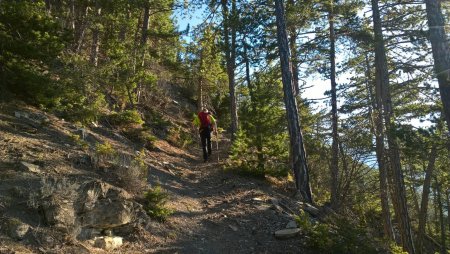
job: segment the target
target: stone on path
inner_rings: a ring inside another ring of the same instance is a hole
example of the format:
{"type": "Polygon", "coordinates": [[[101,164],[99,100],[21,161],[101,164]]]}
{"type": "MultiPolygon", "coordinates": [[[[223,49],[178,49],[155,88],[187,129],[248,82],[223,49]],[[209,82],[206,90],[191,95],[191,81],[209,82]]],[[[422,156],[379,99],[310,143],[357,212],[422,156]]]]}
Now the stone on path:
{"type": "Polygon", "coordinates": [[[25,162],[21,161],[23,162],[20,162],[20,167],[24,170],[29,171],[35,173],[41,173],[40,167],[37,165],[25,162]]]}
{"type": "Polygon", "coordinates": [[[231,225],[228,226],[235,232],[239,231],[237,230],[239,229],[235,226],[231,225]]]}
{"type": "Polygon", "coordinates": [[[297,228],[297,224],[296,221],[292,220],[291,222],[290,220],[286,226],[286,229],[292,229],[297,228]]]}
{"type": "Polygon", "coordinates": [[[123,244],[122,237],[113,236],[115,237],[109,236],[105,236],[107,237],[100,237],[95,239],[94,247],[101,248],[107,250],[111,250],[119,247],[123,244]]]}
{"type": "Polygon", "coordinates": [[[287,229],[279,230],[274,233],[275,237],[275,238],[280,239],[286,239],[294,237],[299,234],[300,230],[299,228],[295,228],[291,229],[287,229]]]}

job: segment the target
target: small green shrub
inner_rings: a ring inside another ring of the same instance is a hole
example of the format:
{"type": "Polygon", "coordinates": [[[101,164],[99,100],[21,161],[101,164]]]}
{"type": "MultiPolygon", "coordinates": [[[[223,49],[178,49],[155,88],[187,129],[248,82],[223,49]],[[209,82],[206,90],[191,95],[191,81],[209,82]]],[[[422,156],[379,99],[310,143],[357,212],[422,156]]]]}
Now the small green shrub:
{"type": "Polygon", "coordinates": [[[150,150],[154,148],[155,146],[154,144],[157,139],[156,136],[153,135],[152,131],[146,128],[131,128],[125,131],[124,130],[124,135],[131,140],[142,145],[144,147],[150,150]]]}
{"type": "Polygon", "coordinates": [[[72,141],[77,145],[81,147],[82,149],[86,151],[89,147],[89,143],[81,139],[79,135],[75,134],[72,134],[69,136],[72,141]]]}
{"type": "Polygon", "coordinates": [[[321,253],[376,253],[380,252],[374,247],[376,245],[374,239],[369,239],[364,229],[359,227],[353,223],[346,219],[338,218],[333,218],[334,224],[318,223],[313,223],[309,217],[309,215],[302,210],[296,218],[297,223],[299,226],[308,237],[307,245],[321,253]]]}
{"type": "Polygon", "coordinates": [[[163,189],[158,185],[144,193],[145,204],[144,206],[145,210],[150,217],[158,220],[164,222],[173,212],[172,210],[165,207],[168,200],[168,193],[163,190],[163,189]]]}
{"type": "Polygon", "coordinates": [[[162,114],[158,112],[151,112],[145,117],[149,119],[148,120],[149,124],[152,128],[162,130],[166,130],[170,127],[172,123],[164,118],[162,114]]]}
{"type": "Polygon", "coordinates": [[[141,117],[138,111],[134,110],[124,110],[126,111],[115,113],[114,113],[108,116],[109,122],[113,125],[119,127],[127,127],[131,126],[142,125],[144,122],[141,117]]]}
{"type": "Polygon", "coordinates": [[[116,154],[116,151],[109,142],[106,142],[102,144],[98,143],[95,148],[95,153],[99,156],[111,156],[116,154]]]}
{"type": "Polygon", "coordinates": [[[191,134],[185,131],[180,127],[176,127],[174,126],[170,128],[168,132],[167,139],[170,143],[178,147],[183,148],[193,143],[194,141],[191,134]]]}

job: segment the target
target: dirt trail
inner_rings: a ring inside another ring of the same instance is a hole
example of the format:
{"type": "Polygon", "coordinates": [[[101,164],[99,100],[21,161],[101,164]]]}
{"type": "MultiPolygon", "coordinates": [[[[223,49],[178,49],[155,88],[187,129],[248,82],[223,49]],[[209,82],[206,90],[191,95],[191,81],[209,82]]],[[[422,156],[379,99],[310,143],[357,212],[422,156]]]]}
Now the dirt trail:
{"type": "MultiPolygon", "coordinates": [[[[187,154],[167,145],[159,144],[163,153],[152,154],[166,166],[151,169],[149,181],[151,185],[159,184],[170,193],[170,200],[168,206],[176,212],[164,223],[151,223],[148,230],[155,237],[149,247],[156,253],[309,253],[302,247],[303,241],[301,236],[286,240],[276,240],[272,234],[277,230],[285,228],[288,222],[292,220],[291,212],[297,208],[294,202],[273,188],[265,181],[252,178],[242,177],[222,169],[223,160],[217,163],[217,151],[214,152],[210,161],[206,163],[201,162],[201,150],[197,148],[191,149],[187,154]]],[[[227,140],[221,140],[219,154],[222,159],[228,147],[227,140]]]]}

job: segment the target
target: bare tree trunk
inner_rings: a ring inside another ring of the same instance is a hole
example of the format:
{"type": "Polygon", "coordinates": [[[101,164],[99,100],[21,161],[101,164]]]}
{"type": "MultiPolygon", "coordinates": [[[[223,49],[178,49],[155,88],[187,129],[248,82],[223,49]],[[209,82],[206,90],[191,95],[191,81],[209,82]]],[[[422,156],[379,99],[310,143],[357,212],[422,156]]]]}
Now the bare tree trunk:
{"type": "Polygon", "coordinates": [[[445,116],[448,130],[450,130],[450,48],[447,35],[446,35],[444,27],[446,25],[442,14],[440,0],[425,0],[429,30],[429,38],[431,42],[434,61],[434,69],[437,76],[441,98],[443,106],[443,113],[445,116]]]}
{"type": "Polygon", "coordinates": [[[228,9],[228,4],[227,0],[221,0],[223,18],[224,38],[226,58],[226,65],[228,78],[230,98],[230,104],[231,126],[231,137],[233,142],[235,138],[238,128],[238,124],[237,103],[235,91],[235,64],[236,58],[235,54],[236,46],[236,31],[235,27],[236,17],[236,0],[232,0],[232,5],[231,16],[228,9]],[[230,43],[230,29],[231,31],[231,46],[230,43]]]}
{"type": "MultiPolygon", "coordinates": [[[[86,32],[86,30],[89,25],[88,17],[89,13],[89,8],[87,5],[85,8],[84,14],[81,14],[78,21],[76,15],[74,18],[74,25],[75,43],[76,53],[80,53],[83,46],[83,43],[86,32]]],[[[73,8],[74,14],[75,16],[76,14],[75,4],[73,4],[73,8]]]]}
{"type": "Polygon", "coordinates": [[[394,207],[399,226],[400,233],[404,250],[411,254],[415,253],[414,245],[412,237],[411,228],[407,204],[405,186],[403,180],[403,176],[401,168],[399,149],[396,138],[393,133],[394,128],[392,102],[390,94],[389,76],[387,66],[387,62],[382,31],[380,14],[378,4],[378,0],[371,0],[372,4],[373,17],[375,40],[375,49],[376,79],[377,85],[381,88],[384,122],[387,132],[387,138],[389,150],[389,157],[390,161],[389,165],[392,171],[394,186],[394,192],[395,194],[393,199],[394,207]]]}
{"type": "MultiPolygon", "coordinates": [[[[150,16],[150,12],[149,3],[145,1],[144,8],[143,21],[142,25],[141,38],[140,44],[141,56],[141,62],[140,66],[142,70],[143,68],[144,70],[145,64],[146,47],[148,36],[149,22],[150,16]]],[[[139,104],[139,102],[142,88],[143,86],[142,81],[141,79],[138,83],[136,91],[136,99],[139,104]]]]}
{"type": "Polygon", "coordinates": [[[297,105],[292,89],[292,79],[289,61],[289,48],[286,30],[286,26],[284,12],[283,0],[275,0],[275,9],[277,28],[277,38],[279,50],[282,75],[282,79],[284,94],[284,98],[288,122],[288,127],[290,139],[290,150],[291,166],[294,172],[297,190],[305,201],[311,203],[313,202],[309,182],[309,175],[304,146],[303,139],[300,127],[300,122],[297,105]]]}
{"type": "Polygon", "coordinates": [[[336,74],[335,51],[335,41],[333,0],[331,0],[331,4],[328,19],[329,23],[330,49],[330,70],[331,92],[331,104],[332,108],[331,112],[332,132],[332,155],[330,171],[331,171],[331,206],[333,209],[337,209],[339,204],[338,183],[339,165],[338,142],[338,126],[337,105],[336,82],[336,74]]]}
{"type": "Polygon", "coordinates": [[[202,74],[203,64],[203,44],[204,43],[200,42],[200,48],[201,46],[200,53],[200,60],[198,74],[198,81],[197,98],[197,106],[199,112],[204,105],[203,98],[203,78],[202,74]]]}
{"type": "MultiPolygon", "coordinates": [[[[91,49],[90,60],[91,64],[97,67],[98,65],[99,42],[99,33],[100,33],[98,25],[96,21],[93,25],[92,34],[92,42],[91,49]]],[[[97,17],[96,18],[100,16],[101,14],[101,8],[98,0],[95,3],[96,9],[96,13],[97,17]]]]}
{"type": "Polygon", "coordinates": [[[395,235],[392,227],[390,210],[389,203],[389,194],[388,190],[389,188],[388,183],[387,164],[385,159],[384,134],[382,111],[382,104],[381,93],[380,88],[377,81],[376,92],[376,97],[374,98],[372,86],[369,81],[373,80],[370,70],[369,60],[366,55],[366,63],[367,69],[366,73],[368,78],[367,86],[369,97],[372,106],[371,108],[369,105],[369,114],[372,116],[373,113],[372,124],[371,130],[375,137],[377,162],[379,169],[380,193],[380,199],[382,212],[384,233],[386,237],[390,240],[395,241],[395,235]],[[372,108],[376,111],[372,113],[372,108]]]}
{"type": "MultiPolygon", "coordinates": [[[[293,92],[294,96],[295,96],[299,95],[300,91],[299,84],[299,80],[298,59],[298,55],[296,43],[297,35],[298,37],[295,25],[290,25],[288,29],[289,31],[289,43],[291,55],[291,61],[292,75],[293,83],[292,81],[293,88],[293,92]]],[[[287,4],[291,6],[295,5],[294,4],[294,0],[289,0],[287,4]]]]}
{"type": "Polygon", "coordinates": [[[417,249],[420,254],[424,252],[423,246],[425,233],[425,226],[427,222],[428,207],[430,190],[431,184],[432,175],[434,170],[435,165],[436,153],[436,147],[434,144],[430,152],[428,164],[425,173],[425,177],[422,190],[421,207],[420,206],[419,220],[417,240],[417,249]]]}
{"type": "Polygon", "coordinates": [[[441,247],[440,252],[441,254],[445,254],[447,253],[446,248],[446,236],[445,232],[446,232],[444,221],[443,209],[442,200],[441,188],[441,184],[437,179],[435,176],[436,187],[437,197],[437,202],[439,213],[439,220],[440,230],[441,242],[440,240],[441,247]]]}

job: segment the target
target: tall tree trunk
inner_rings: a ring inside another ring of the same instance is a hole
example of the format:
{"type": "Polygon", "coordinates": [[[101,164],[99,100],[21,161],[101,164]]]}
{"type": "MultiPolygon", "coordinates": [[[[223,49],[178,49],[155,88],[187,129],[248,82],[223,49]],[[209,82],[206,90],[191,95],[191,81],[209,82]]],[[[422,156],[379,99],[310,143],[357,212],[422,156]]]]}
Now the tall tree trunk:
{"type": "MultiPolygon", "coordinates": [[[[289,43],[291,55],[291,61],[292,75],[293,83],[292,81],[293,88],[293,92],[294,96],[295,96],[299,95],[300,91],[299,84],[299,80],[298,59],[298,54],[297,50],[296,41],[298,35],[297,34],[296,25],[292,24],[288,26],[289,36],[289,43]]],[[[289,0],[287,4],[290,6],[294,6],[294,0],[289,0]]]]}
{"type": "Polygon", "coordinates": [[[377,86],[380,86],[382,100],[384,121],[385,124],[389,151],[389,165],[392,171],[394,186],[394,194],[393,202],[396,215],[399,225],[399,229],[404,250],[411,254],[415,253],[407,204],[405,187],[402,174],[401,167],[399,149],[396,138],[393,132],[394,128],[392,102],[390,94],[389,77],[387,66],[387,62],[382,31],[378,0],[371,0],[372,4],[373,17],[375,40],[375,50],[376,78],[377,86]]]}
{"type": "Polygon", "coordinates": [[[252,101],[254,100],[253,89],[250,76],[250,61],[248,55],[248,45],[245,40],[245,38],[244,36],[243,42],[244,52],[245,70],[245,77],[249,91],[250,95],[250,100],[252,101]]]}
{"type": "Polygon", "coordinates": [[[440,252],[441,254],[445,254],[447,253],[446,249],[446,233],[445,235],[446,230],[444,222],[443,208],[442,201],[441,183],[439,182],[438,181],[436,177],[435,177],[437,196],[437,202],[439,213],[439,218],[440,232],[441,242],[440,240],[441,247],[440,252]]]}
{"type": "Polygon", "coordinates": [[[448,38],[445,32],[444,26],[446,25],[441,10],[441,0],[425,0],[429,30],[429,38],[431,42],[434,61],[434,69],[437,76],[440,94],[443,106],[443,113],[445,116],[448,130],[450,130],[450,48],[448,38]]]}
{"type": "MultiPolygon", "coordinates": [[[[73,18],[75,19],[73,24],[74,28],[75,42],[76,53],[80,53],[83,47],[84,38],[86,33],[86,30],[89,25],[88,17],[90,8],[86,5],[84,13],[79,15],[78,20],[76,16],[73,18]]],[[[73,8],[74,14],[75,15],[76,11],[75,4],[73,4],[73,8]]]]}
{"type": "Polygon", "coordinates": [[[204,43],[200,42],[200,48],[201,46],[200,53],[200,60],[198,74],[198,78],[197,97],[197,105],[198,111],[200,111],[204,105],[203,98],[203,71],[202,73],[203,67],[203,44],[204,43]]]}
{"type": "MultiPolygon", "coordinates": [[[[411,180],[409,183],[409,186],[411,194],[413,201],[414,208],[417,215],[421,214],[420,213],[420,207],[417,192],[414,183],[415,182],[411,180]]],[[[414,179],[415,175],[414,171],[415,169],[414,165],[410,164],[408,165],[409,173],[408,171],[410,179],[414,179]]],[[[416,249],[417,251],[417,248],[416,249]]]]}
{"type": "Polygon", "coordinates": [[[366,55],[366,75],[368,79],[367,86],[368,93],[371,104],[371,108],[369,105],[369,114],[371,115],[372,123],[372,133],[374,133],[375,139],[377,161],[379,169],[380,194],[380,198],[382,213],[384,233],[389,240],[395,241],[395,236],[392,225],[389,201],[387,165],[385,158],[384,133],[382,111],[382,104],[380,87],[377,82],[375,99],[370,81],[373,81],[368,58],[366,55]],[[375,112],[372,112],[372,107],[375,112]]]}
{"type": "MultiPolygon", "coordinates": [[[[92,65],[97,67],[98,65],[99,42],[99,34],[100,34],[98,21],[93,24],[92,33],[92,41],[90,58],[90,62],[92,65]]],[[[97,0],[95,3],[96,13],[96,17],[94,18],[98,18],[101,14],[101,9],[99,1],[97,0]]]]}
{"type": "MultiPolygon", "coordinates": [[[[149,3],[145,1],[144,8],[143,21],[142,25],[141,36],[140,44],[141,56],[141,62],[140,66],[142,70],[144,69],[145,65],[146,47],[148,36],[149,23],[150,15],[150,10],[149,3]]],[[[142,82],[143,84],[142,78],[138,83],[136,91],[136,99],[139,104],[139,102],[141,95],[141,91],[143,86],[142,82]]]]}
{"type": "Polygon", "coordinates": [[[430,152],[428,164],[425,173],[425,177],[422,190],[421,207],[420,206],[419,220],[417,240],[417,249],[420,254],[424,252],[423,246],[425,233],[425,226],[427,222],[428,207],[430,190],[431,184],[432,175],[435,167],[436,151],[436,147],[434,144],[430,152]]]}
{"type": "Polygon", "coordinates": [[[297,105],[295,98],[292,91],[292,79],[289,61],[289,48],[286,30],[286,26],[284,12],[283,0],[275,0],[275,9],[277,28],[277,38],[279,50],[282,75],[282,79],[285,104],[288,122],[288,127],[290,139],[290,152],[291,166],[294,172],[297,190],[305,201],[311,203],[313,202],[309,182],[309,175],[304,146],[303,139],[300,127],[300,122],[297,105]]]}
{"type": "Polygon", "coordinates": [[[226,58],[226,65],[228,78],[230,98],[231,132],[231,137],[233,142],[235,138],[238,128],[237,101],[235,91],[235,64],[236,58],[235,54],[236,48],[236,31],[235,27],[237,9],[236,11],[236,0],[232,0],[232,5],[231,16],[228,9],[228,4],[227,0],[221,0],[223,18],[224,38],[226,58]],[[231,39],[230,36],[230,29],[231,31],[231,39]]]}
{"type": "Polygon", "coordinates": [[[330,172],[331,170],[331,206],[333,209],[337,209],[339,204],[338,183],[339,165],[338,142],[338,127],[337,104],[336,79],[335,47],[335,42],[334,19],[334,13],[333,0],[331,0],[329,13],[328,18],[329,23],[330,49],[330,70],[331,92],[331,104],[332,108],[331,112],[332,132],[332,154],[330,172]]]}

